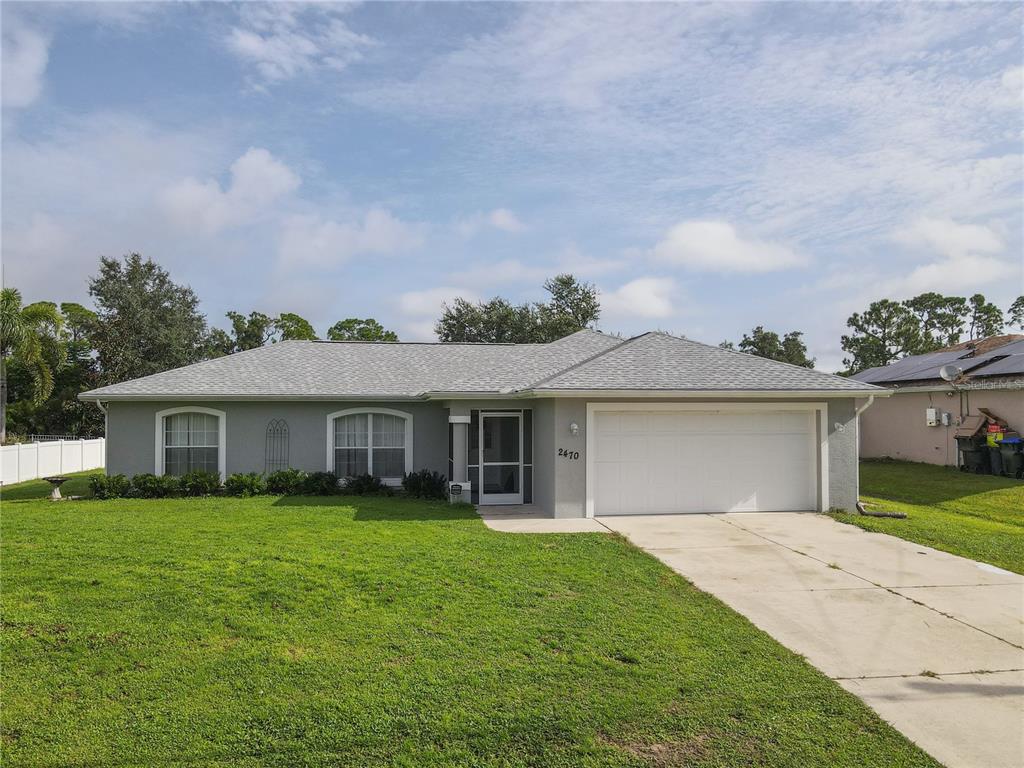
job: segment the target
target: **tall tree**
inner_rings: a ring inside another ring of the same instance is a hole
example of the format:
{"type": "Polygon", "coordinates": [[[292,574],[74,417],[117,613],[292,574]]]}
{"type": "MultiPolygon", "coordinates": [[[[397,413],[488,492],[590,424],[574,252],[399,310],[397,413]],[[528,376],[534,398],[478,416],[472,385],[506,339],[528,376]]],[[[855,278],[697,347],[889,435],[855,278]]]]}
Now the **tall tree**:
{"type": "MultiPolygon", "coordinates": [[[[810,368],[814,367],[814,359],[807,356],[807,348],[802,339],[802,331],[791,331],[781,338],[777,333],[765,330],[762,326],[756,326],[749,335],[745,334],[737,347],[739,351],[770,359],[810,368]]],[[[719,346],[729,349],[735,348],[730,342],[724,342],[719,346]]]]}
{"type": "Polygon", "coordinates": [[[247,316],[235,311],[230,311],[225,314],[231,323],[231,331],[227,332],[220,329],[213,329],[210,334],[211,345],[216,354],[229,354],[263,346],[272,340],[276,331],[274,319],[261,312],[253,311],[247,316]]]}
{"type": "Polygon", "coordinates": [[[978,293],[970,297],[969,302],[970,306],[969,329],[971,339],[978,339],[998,335],[1002,332],[1004,323],[1002,312],[995,304],[988,302],[982,294],[978,293]]]}
{"type": "Polygon", "coordinates": [[[572,275],[562,274],[545,282],[544,287],[552,297],[545,303],[515,305],[499,296],[485,302],[473,303],[460,298],[445,306],[441,317],[435,325],[435,332],[442,342],[541,343],[549,342],[594,325],[599,317],[600,311],[597,289],[592,285],[578,282],[572,275]]]}
{"type": "Polygon", "coordinates": [[[1009,324],[1021,330],[1024,330],[1024,295],[1017,297],[1008,310],[1007,317],[1009,324]]]}
{"type": "Polygon", "coordinates": [[[67,434],[85,436],[102,435],[104,418],[101,411],[92,404],[78,401],[78,393],[99,386],[99,377],[90,337],[95,320],[95,313],[79,304],[68,302],[60,304],[60,313],[63,317],[63,331],[56,343],[63,347],[62,353],[67,361],[55,371],[53,391],[43,403],[32,401],[31,378],[18,359],[12,358],[8,374],[9,397],[11,401],[8,411],[8,424],[10,428],[22,433],[67,434]]]}
{"type": "Polygon", "coordinates": [[[327,332],[327,338],[333,341],[372,341],[395,342],[399,340],[396,333],[386,329],[376,320],[372,318],[361,319],[357,318],[349,318],[336,322],[327,332]]]}
{"type": "Polygon", "coordinates": [[[0,390],[0,444],[6,440],[6,428],[8,393],[7,380],[7,362],[9,357],[16,357],[29,373],[32,381],[32,402],[41,403],[51,394],[54,384],[54,372],[63,365],[65,353],[59,342],[59,336],[63,327],[63,319],[53,302],[39,302],[22,307],[21,293],[15,288],[4,288],[0,293],[0,390]]]}
{"type": "Polygon", "coordinates": [[[598,291],[593,284],[578,281],[572,274],[562,273],[546,281],[543,287],[552,296],[547,303],[536,305],[543,334],[549,340],[560,338],[585,328],[593,328],[600,317],[600,305],[598,291]]]}
{"type": "Polygon", "coordinates": [[[93,340],[104,382],[116,382],[160,372],[199,361],[207,354],[209,340],[205,318],[198,310],[198,299],[191,288],[174,283],[167,271],[151,260],[134,253],[121,260],[102,257],[99,274],[90,280],[89,291],[95,301],[97,312],[93,340]]]}
{"type": "Polygon", "coordinates": [[[947,296],[934,292],[926,292],[902,303],[917,317],[920,333],[920,342],[914,352],[918,354],[959,343],[968,314],[968,302],[964,297],[947,296]]]}
{"type": "Polygon", "coordinates": [[[782,356],[781,361],[800,366],[813,369],[816,361],[814,358],[808,356],[806,343],[802,340],[803,332],[797,331],[790,331],[783,336],[782,345],[782,356]]]}
{"type": "Polygon", "coordinates": [[[313,341],[319,339],[313,327],[307,320],[296,314],[292,313],[281,313],[274,322],[276,330],[281,334],[281,340],[298,340],[313,341]]]}
{"type": "Polygon", "coordinates": [[[905,355],[914,353],[920,345],[921,335],[919,323],[914,313],[906,305],[887,299],[872,303],[865,312],[851,315],[846,324],[853,332],[840,338],[842,349],[850,355],[843,362],[850,374],[870,368],[887,365],[905,355]]]}
{"type": "Polygon", "coordinates": [[[472,303],[460,297],[455,299],[453,303],[445,306],[442,316],[435,325],[435,332],[441,342],[529,343],[539,341],[539,323],[534,308],[528,304],[514,305],[502,298],[496,297],[486,302],[472,303]]]}

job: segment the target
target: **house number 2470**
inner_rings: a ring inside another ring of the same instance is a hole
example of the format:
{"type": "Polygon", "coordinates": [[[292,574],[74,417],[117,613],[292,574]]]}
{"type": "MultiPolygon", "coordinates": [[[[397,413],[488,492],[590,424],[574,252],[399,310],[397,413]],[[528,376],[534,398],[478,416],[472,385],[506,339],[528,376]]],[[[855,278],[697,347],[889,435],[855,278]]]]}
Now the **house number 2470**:
{"type": "Polygon", "coordinates": [[[558,456],[571,460],[577,460],[580,458],[580,454],[578,451],[574,451],[563,448],[558,448],[558,456]]]}

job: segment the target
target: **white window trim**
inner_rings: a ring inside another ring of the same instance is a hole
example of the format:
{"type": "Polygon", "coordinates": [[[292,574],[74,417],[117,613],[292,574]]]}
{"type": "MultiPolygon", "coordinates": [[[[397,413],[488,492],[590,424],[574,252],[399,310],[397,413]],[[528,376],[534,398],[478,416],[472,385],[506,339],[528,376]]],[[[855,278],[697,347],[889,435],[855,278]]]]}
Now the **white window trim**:
{"type": "Polygon", "coordinates": [[[600,411],[645,411],[758,412],[788,410],[807,411],[817,415],[818,428],[810,433],[811,448],[812,477],[816,480],[819,511],[824,512],[830,508],[829,483],[828,404],[824,402],[778,403],[756,403],[703,402],[699,403],[605,402],[595,403],[590,401],[587,406],[585,445],[585,517],[594,518],[595,505],[594,426],[595,414],[600,411]]]}
{"type": "MultiPolygon", "coordinates": [[[[334,422],[337,418],[352,415],[365,414],[369,415],[378,414],[397,416],[404,420],[405,430],[404,450],[405,464],[404,472],[409,473],[413,471],[413,415],[408,412],[385,408],[350,408],[333,412],[327,415],[326,422],[326,455],[325,468],[327,472],[334,472],[334,457],[335,445],[334,422]]],[[[368,469],[372,472],[373,430],[372,419],[368,419],[368,444],[366,448],[368,455],[368,469]]],[[[389,485],[400,485],[403,478],[381,478],[382,482],[389,485]]]]}
{"type": "Polygon", "coordinates": [[[222,483],[226,478],[226,415],[225,411],[199,406],[182,406],[158,411],[155,415],[155,459],[154,474],[160,476],[165,473],[164,419],[168,416],[183,413],[202,413],[218,417],[218,471],[222,483]]]}

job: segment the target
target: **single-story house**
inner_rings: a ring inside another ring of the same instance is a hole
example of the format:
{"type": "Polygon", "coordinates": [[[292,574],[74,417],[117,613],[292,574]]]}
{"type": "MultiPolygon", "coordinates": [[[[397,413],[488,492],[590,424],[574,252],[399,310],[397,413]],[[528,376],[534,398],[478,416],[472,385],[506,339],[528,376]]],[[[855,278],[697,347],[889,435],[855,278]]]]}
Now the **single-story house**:
{"type": "Polygon", "coordinates": [[[384,343],[286,341],[82,393],[82,400],[96,401],[106,412],[108,473],[180,473],[197,467],[226,474],[293,467],[309,471],[333,471],[341,477],[370,473],[389,483],[399,484],[404,473],[425,468],[470,485],[473,502],[483,505],[529,505],[559,518],[642,513],[853,509],[857,499],[857,400],[888,393],[872,385],[658,333],[624,339],[587,329],[547,344],[384,343]]]}
{"type": "Polygon", "coordinates": [[[861,456],[867,458],[891,458],[942,465],[957,466],[959,459],[954,434],[964,417],[975,415],[983,408],[1001,417],[1016,431],[1024,432],[1024,335],[1003,335],[965,342],[931,353],[907,357],[889,365],[860,372],[851,377],[861,382],[890,388],[893,396],[875,405],[862,416],[861,456]],[[947,366],[946,373],[953,381],[943,380],[940,371],[947,366]]]}

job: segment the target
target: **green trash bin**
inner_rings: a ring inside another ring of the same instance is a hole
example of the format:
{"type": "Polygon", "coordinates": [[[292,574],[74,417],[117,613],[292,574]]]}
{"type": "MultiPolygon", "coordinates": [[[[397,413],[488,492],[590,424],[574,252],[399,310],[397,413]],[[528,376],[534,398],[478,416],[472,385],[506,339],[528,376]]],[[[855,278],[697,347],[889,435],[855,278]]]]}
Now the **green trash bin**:
{"type": "Polygon", "coordinates": [[[1019,479],[1024,478],[1024,439],[1017,437],[1012,437],[999,441],[999,449],[1002,462],[1002,466],[1003,474],[1019,479]]]}
{"type": "Polygon", "coordinates": [[[976,437],[957,437],[956,440],[961,456],[960,470],[964,472],[972,472],[978,474],[989,474],[991,470],[989,447],[976,437]]]}

